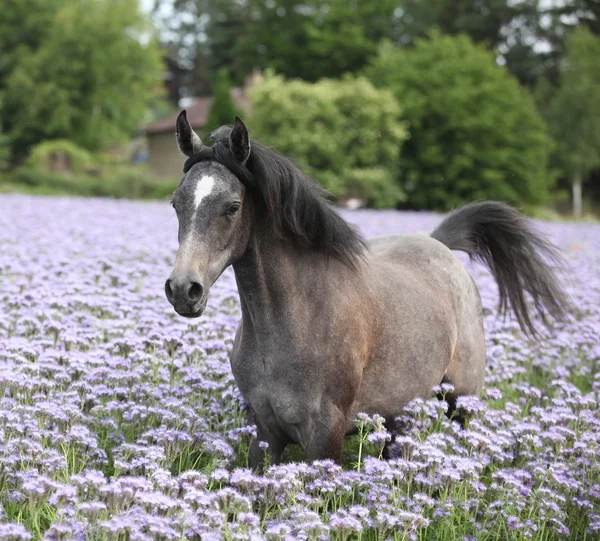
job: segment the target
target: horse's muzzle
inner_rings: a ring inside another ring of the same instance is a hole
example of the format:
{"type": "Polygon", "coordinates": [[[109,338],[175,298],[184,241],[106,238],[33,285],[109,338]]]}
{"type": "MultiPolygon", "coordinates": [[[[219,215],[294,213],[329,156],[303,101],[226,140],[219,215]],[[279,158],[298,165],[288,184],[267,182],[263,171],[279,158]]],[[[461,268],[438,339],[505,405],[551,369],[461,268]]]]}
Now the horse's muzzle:
{"type": "Polygon", "coordinates": [[[172,276],[165,282],[165,293],[168,300],[173,306],[178,314],[185,317],[199,317],[203,312],[206,306],[207,296],[206,298],[204,288],[197,278],[183,277],[172,276]]]}

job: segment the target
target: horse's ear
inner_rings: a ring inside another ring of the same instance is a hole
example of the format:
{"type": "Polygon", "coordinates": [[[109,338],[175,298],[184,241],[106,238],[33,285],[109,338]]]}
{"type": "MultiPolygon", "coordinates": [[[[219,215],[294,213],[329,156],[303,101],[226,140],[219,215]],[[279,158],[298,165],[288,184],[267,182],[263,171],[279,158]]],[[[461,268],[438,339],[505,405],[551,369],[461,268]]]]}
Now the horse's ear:
{"type": "Polygon", "coordinates": [[[251,150],[248,130],[242,120],[237,115],[236,117],[234,125],[229,137],[230,148],[235,158],[244,166],[250,155],[251,150]]]}
{"type": "Polygon", "coordinates": [[[176,138],[178,147],[183,155],[190,157],[199,152],[204,146],[200,138],[193,130],[187,119],[186,111],[184,109],[179,115],[176,122],[176,138]]]}

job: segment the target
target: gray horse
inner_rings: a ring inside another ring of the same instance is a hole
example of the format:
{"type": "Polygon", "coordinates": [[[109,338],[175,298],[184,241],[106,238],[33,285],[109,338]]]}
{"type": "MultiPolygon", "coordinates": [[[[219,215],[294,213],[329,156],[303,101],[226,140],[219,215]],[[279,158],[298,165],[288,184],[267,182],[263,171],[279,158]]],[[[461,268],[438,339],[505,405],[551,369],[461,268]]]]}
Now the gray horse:
{"type": "Polygon", "coordinates": [[[257,468],[265,456],[259,441],[267,442],[272,461],[278,462],[288,441],[300,443],[309,460],[330,458],[341,461],[345,435],[351,433],[356,412],[378,413],[391,422],[413,397],[429,397],[434,386],[446,381],[455,387],[449,403],[462,395],[478,395],[482,389],[485,367],[485,346],[481,298],[472,277],[451,250],[461,250],[487,264],[499,284],[501,313],[511,305],[523,329],[535,334],[524,294],[528,292],[538,313],[561,319],[569,302],[542,256],[556,258],[555,248],[529,230],[523,216],[505,204],[490,201],[466,205],[448,216],[431,235],[393,235],[365,240],[325,200],[321,189],[288,159],[249,139],[248,130],[238,117],[233,127],[221,127],[212,134],[213,145],[207,148],[191,128],[183,110],[177,121],[177,144],[188,158],[183,169],[185,174],[171,201],[179,219],[179,248],[174,269],[165,286],[166,297],[182,317],[200,317],[206,306],[210,288],[227,266],[233,266],[240,296],[242,314],[231,356],[232,373],[249,407],[250,421],[257,425],[257,437],[250,449],[250,465],[257,468]]]}

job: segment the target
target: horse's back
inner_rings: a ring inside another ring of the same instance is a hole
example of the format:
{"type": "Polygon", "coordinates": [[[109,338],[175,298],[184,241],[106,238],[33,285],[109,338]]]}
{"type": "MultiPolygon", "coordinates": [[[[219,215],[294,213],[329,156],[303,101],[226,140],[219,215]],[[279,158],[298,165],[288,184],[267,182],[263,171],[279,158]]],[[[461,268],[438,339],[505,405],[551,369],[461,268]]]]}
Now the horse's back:
{"type": "Polygon", "coordinates": [[[438,293],[447,296],[464,296],[465,292],[469,292],[476,288],[470,275],[463,264],[450,249],[440,242],[425,234],[413,235],[392,235],[370,238],[367,243],[369,251],[369,265],[377,276],[378,273],[383,280],[403,280],[409,275],[414,275],[420,277],[423,287],[434,287],[439,289],[438,293]],[[396,268],[395,272],[389,271],[396,268]]]}
{"type": "MultiPolygon", "coordinates": [[[[368,239],[367,244],[370,254],[370,260],[385,260],[406,266],[413,265],[433,264],[432,270],[448,266],[455,266],[457,262],[460,263],[456,257],[445,245],[426,234],[415,234],[411,235],[391,235],[375,237],[368,239]]],[[[464,270],[464,266],[460,265],[460,266],[464,270]]]]}
{"type": "MultiPolygon", "coordinates": [[[[414,397],[427,395],[431,388],[442,381],[457,351],[471,332],[468,327],[480,328],[481,311],[479,295],[473,280],[460,260],[442,243],[424,234],[377,237],[368,241],[369,255],[367,260],[372,294],[378,306],[377,313],[382,314],[376,323],[378,339],[373,355],[364,371],[361,391],[354,407],[358,411],[377,411],[391,417],[398,414],[401,407],[414,397]]],[[[481,353],[477,351],[477,364],[481,364],[481,353]]],[[[475,337],[475,341],[480,344],[482,339],[475,337]]]]}

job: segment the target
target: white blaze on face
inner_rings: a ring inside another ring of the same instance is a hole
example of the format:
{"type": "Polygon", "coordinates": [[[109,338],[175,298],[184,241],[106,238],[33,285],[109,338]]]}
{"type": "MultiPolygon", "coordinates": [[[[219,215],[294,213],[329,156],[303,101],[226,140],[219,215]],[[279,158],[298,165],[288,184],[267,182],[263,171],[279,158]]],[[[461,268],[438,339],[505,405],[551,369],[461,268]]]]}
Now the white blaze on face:
{"type": "Polygon", "coordinates": [[[209,175],[203,175],[197,183],[194,193],[194,209],[191,221],[192,226],[186,238],[180,243],[180,247],[177,254],[177,264],[180,264],[184,267],[193,265],[192,260],[194,252],[194,248],[197,243],[196,236],[196,232],[193,226],[196,219],[197,212],[203,200],[211,194],[215,189],[215,178],[209,175]]]}
{"type": "Polygon", "coordinates": [[[215,179],[211,176],[205,175],[198,181],[194,195],[194,200],[195,210],[197,211],[200,205],[205,198],[212,193],[215,185],[215,179]]]}

